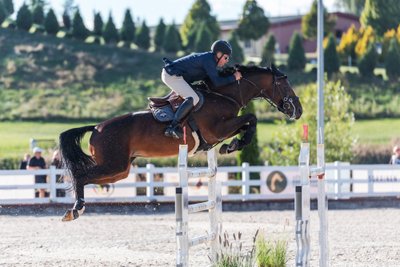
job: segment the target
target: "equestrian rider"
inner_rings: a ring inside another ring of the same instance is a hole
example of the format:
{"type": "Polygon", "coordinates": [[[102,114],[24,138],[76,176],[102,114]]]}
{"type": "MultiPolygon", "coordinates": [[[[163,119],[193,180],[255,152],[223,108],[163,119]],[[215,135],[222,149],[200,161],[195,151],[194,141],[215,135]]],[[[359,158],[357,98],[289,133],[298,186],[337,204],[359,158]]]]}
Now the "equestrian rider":
{"type": "Polygon", "coordinates": [[[222,67],[228,62],[232,52],[232,48],[230,44],[223,40],[216,40],[211,47],[211,51],[200,53],[196,53],[171,61],[164,59],[166,64],[162,71],[161,78],[164,83],[172,90],[176,92],[180,96],[185,99],[179,107],[175,114],[172,123],[165,129],[164,136],[172,137],[176,139],[182,138],[183,132],[180,124],[183,119],[187,117],[199,100],[199,98],[190,85],[191,83],[209,78],[215,87],[220,87],[241,79],[242,75],[237,71],[232,75],[225,77],[219,76],[217,67],[222,67]]]}

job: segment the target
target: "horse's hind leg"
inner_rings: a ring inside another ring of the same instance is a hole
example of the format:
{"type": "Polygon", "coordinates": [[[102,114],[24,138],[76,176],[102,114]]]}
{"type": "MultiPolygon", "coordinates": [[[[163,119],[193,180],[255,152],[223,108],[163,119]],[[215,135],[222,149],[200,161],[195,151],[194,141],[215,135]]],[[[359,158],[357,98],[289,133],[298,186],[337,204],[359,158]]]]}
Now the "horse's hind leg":
{"type": "Polygon", "coordinates": [[[86,180],[86,183],[82,183],[78,182],[75,186],[76,201],[72,209],[68,209],[64,215],[61,221],[71,221],[77,219],[81,215],[82,215],[85,209],[84,190],[84,186],[87,184],[94,184],[111,183],[115,182],[124,178],[129,174],[130,165],[128,161],[124,164],[120,163],[118,168],[110,168],[110,165],[97,165],[89,169],[85,179],[79,179],[78,181],[86,180]]]}

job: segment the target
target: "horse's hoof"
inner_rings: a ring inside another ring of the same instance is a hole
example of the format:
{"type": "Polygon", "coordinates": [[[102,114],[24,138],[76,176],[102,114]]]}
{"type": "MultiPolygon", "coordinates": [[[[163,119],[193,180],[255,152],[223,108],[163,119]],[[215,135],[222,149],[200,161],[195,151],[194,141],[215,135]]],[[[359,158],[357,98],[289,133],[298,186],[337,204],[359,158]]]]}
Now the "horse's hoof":
{"type": "Polygon", "coordinates": [[[62,219],[63,222],[71,221],[77,219],[79,217],[79,213],[78,210],[74,209],[71,209],[67,210],[62,219]]]}
{"type": "Polygon", "coordinates": [[[228,145],[226,144],[224,144],[220,147],[219,152],[221,154],[228,154],[228,145]]]}

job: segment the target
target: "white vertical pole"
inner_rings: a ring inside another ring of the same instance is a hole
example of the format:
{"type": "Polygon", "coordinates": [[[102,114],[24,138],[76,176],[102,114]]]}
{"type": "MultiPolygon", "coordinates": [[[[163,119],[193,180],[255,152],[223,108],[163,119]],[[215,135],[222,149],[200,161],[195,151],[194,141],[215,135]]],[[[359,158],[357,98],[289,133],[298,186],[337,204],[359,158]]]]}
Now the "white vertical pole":
{"type": "Polygon", "coordinates": [[[242,164],[242,200],[247,200],[247,198],[249,194],[250,190],[249,189],[248,182],[250,179],[250,174],[248,168],[250,163],[244,162],[242,164]]]}
{"type": "Polygon", "coordinates": [[[218,246],[218,217],[217,212],[218,214],[217,203],[217,195],[216,172],[217,165],[215,149],[213,148],[207,152],[208,162],[208,166],[209,172],[213,174],[209,177],[208,188],[208,201],[214,201],[215,205],[214,208],[210,209],[209,210],[210,229],[209,233],[212,237],[210,243],[210,258],[213,263],[216,262],[218,246]]]}
{"type": "Polygon", "coordinates": [[[56,167],[53,165],[51,165],[50,168],[50,201],[54,201],[56,197],[56,185],[57,181],[56,176],[56,167]]]}
{"type": "Polygon", "coordinates": [[[179,148],[178,166],[179,178],[180,187],[177,188],[176,201],[175,207],[176,215],[176,235],[177,243],[176,266],[179,267],[187,267],[189,263],[189,251],[188,228],[188,184],[187,165],[187,161],[188,149],[187,145],[180,145],[179,148]]]}
{"type": "Polygon", "coordinates": [[[154,196],[154,185],[153,187],[154,179],[154,165],[152,164],[146,164],[146,180],[147,184],[146,191],[146,195],[148,199],[148,200],[152,200],[154,196]]]}

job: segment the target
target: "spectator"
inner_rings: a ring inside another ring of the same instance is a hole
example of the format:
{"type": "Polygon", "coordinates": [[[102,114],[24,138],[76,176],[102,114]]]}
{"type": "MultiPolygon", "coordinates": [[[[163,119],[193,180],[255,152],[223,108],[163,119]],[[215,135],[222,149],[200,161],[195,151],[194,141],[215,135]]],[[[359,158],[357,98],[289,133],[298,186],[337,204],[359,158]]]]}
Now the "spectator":
{"type": "MultiPolygon", "coordinates": [[[[51,160],[51,165],[56,167],[56,169],[62,169],[62,164],[59,151],[57,148],[53,153],[52,162],[51,160]]],[[[56,189],[56,197],[65,197],[65,190],[63,189],[56,189]]],[[[63,176],[59,175],[56,175],[56,182],[59,183],[63,183],[63,176]]]]}
{"type": "Polygon", "coordinates": [[[30,159],[31,158],[29,154],[24,154],[24,156],[23,160],[21,160],[19,169],[24,170],[22,169],[27,169],[27,166],[30,159]]]}
{"type": "MultiPolygon", "coordinates": [[[[42,149],[36,146],[33,150],[34,155],[29,161],[27,167],[28,170],[37,170],[44,169],[46,168],[46,164],[44,159],[41,155],[42,151],[42,149]]],[[[35,183],[46,183],[46,175],[35,175],[35,183]]],[[[40,189],[39,190],[39,198],[44,198],[46,193],[46,189],[42,188],[40,189]]]]}
{"type": "Polygon", "coordinates": [[[396,145],[393,148],[393,154],[389,163],[395,165],[395,164],[399,164],[400,166],[400,146],[396,145]]]}

